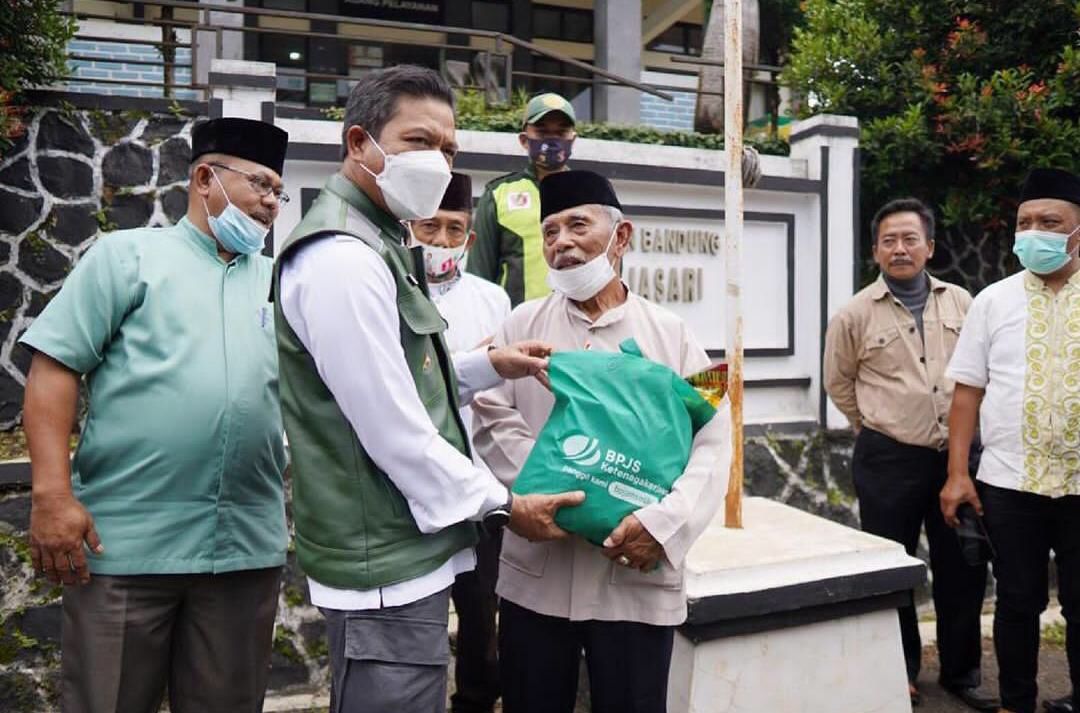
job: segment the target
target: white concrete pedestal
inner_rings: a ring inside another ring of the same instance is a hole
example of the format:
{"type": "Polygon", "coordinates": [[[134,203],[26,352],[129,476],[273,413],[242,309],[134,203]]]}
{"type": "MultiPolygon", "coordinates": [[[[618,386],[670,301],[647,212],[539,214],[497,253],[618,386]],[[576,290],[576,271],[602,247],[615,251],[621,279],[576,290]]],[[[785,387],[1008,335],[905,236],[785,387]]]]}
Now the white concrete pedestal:
{"type": "Polygon", "coordinates": [[[900,545],[760,497],[744,501],[744,530],[724,529],[721,514],[690,552],[685,566],[689,616],[676,637],[669,684],[668,709],[672,713],[911,713],[896,607],[908,600],[909,592],[925,580],[925,565],[906,554],[900,545]]]}

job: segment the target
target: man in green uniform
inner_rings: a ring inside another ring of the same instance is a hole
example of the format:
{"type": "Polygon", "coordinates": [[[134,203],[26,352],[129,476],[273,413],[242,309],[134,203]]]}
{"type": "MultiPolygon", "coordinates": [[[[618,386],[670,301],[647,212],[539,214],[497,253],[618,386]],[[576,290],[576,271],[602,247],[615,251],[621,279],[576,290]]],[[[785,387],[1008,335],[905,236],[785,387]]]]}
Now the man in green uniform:
{"type": "Polygon", "coordinates": [[[543,256],[540,223],[539,183],[548,174],[566,170],[576,133],[574,128],[576,119],[572,105],[562,96],[551,92],[535,96],[527,105],[519,140],[523,148],[528,151],[530,162],[524,170],[502,176],[489,183],[479,201],[474,219],[477,241],[470,254],[467,266],[468,272],[504,286],[514,307],[527,300],[546,296],[551,291],[547,281],[548,268],[543,256]]]}
{"type": "Polygon", "coordinates": [[[259,251],[285,196],[281,179],[288,135],[271,124],[227,117],[197,125],[192,132],[192,164],[187,216],[171,227],[133,229],[103,235],[78,264],[56,296],[19,342],[34,352],[23,415],[32,462],[31,556],[35,567],[50,580],[63,583],[62,706],[65,713],[157,712],[167,686],[172,711],[261,712],[267,677],[280,573],[287,547],[282,478],[285,462],[277,387],[277,360],[272,309],[268,302],[272,264],[259,251]],[[67,445],[75,422],[79,384],[85,376],[90,410],[73,462],[67,445]]]}
{"type": "Polygon", "coordinates": [[[538,377],[544,383],[549,346],[534,341],[451,354],[442,335],[447,325],[429,296],[421,248],[412,248],[406,223],[435,216],[451,178],[450,164],[457,150],[452,90],[436,71],[402,64],[364,75],[350,92],[343,123],[343,162],[279,250],[275,270],[275,313],[280,363],[282,409],[290,445],[297,559],[308,576],[310,598],[326,618],[331,680],[330,710],[336,713],[383,711],[446,713],[447,611],[454,577],[474,568],[478,523],[492,536],[504,525],[533,542],[567,536],[553,521],[557,508],[581,503],[585,493],[511,496],[490,472],[475,466],[459,407],[506,378],[538,377]]]}

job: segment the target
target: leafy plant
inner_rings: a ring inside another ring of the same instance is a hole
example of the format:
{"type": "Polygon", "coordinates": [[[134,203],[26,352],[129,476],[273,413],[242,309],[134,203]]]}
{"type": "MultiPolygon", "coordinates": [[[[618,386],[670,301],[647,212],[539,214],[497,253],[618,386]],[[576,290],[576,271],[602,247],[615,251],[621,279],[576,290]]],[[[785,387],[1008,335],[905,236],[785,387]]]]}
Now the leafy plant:
{"type": "Polygon", "coordinates": [[[1018,188],[1029,169],[1038,165],[1080,170],[1080,45],[1080,1],[1042,0],[1020,3],[1001,0],[808,0],[803,5],[805,26],[795,30],[789,63],[782,77],[800,103],[799,114],[833,113],[857,115],[862,125],[863,216],[869,216],[888,199],[911,194],[926,200],[939,213],[938,252],[952,264],[943,276],[977,290],[1017,267],[1010,250],[1018,188]]]}
{"type": "MultiPolygon", "coordinates": [[[[602,123],[579,123],[576,128],[579,137],[636,143],[722,150],[724,146],[723,136],[718,134],[708,134],[685,131],[666,131],[643,125],[622,125],[602,123]]],[[[524,108],[530,96],[523,91],[516,92],[511,103],[506,105],[486,106],[481,95],[472,91],[459,92],[456,107],[456,129],[464,130],[516,133],[520,131],[524,108]]],[[[746,144],[755,147],[760,153],[774,155],[788,155],[789,149],[787,142],[779,139],[760,139],[747,137],[746,144]]],[[[321,110],[327,118],[339,121],[343,119],[344,111],[338,107],[321,110]]]]}
{"type": "Polygon", "coordinates": [[[47,84],[67,74],[65,50],[67,44],[77,29],[73,19],[60,14],[60,3],[37,0],[3,0],[0,4],[0,154],[7,151],[26,130],[21,118],[26,110],[23,100],[23,92],[28,88],[47,84]]]}

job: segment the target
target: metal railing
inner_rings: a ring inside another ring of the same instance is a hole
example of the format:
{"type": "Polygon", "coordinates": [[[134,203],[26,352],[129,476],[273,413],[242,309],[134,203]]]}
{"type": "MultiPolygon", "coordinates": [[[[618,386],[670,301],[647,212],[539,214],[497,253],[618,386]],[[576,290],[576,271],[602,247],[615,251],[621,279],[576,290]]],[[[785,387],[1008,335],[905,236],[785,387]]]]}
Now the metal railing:
{"type": "MultiPolygon", "coordinates": [[[[781,102],[779,75],[784,68],[776,65],[754,64],[744,62],[742,66],[744,71],[744,82],[750,84],[759,84],[765,87],[766,114],[769,120],[769,135],[777,138],[779,127],[779,114],[781,102]],[[768,74],[767,78],[752,76],[760,73],[768,74]]],[[[721,69],[725,66],[723,61],[706,59],[698,57],[671,57],[671,61],[678,64],[694,65],[702,67],[712,67],[721,69]]],[[[749,102],[744,102],[744,127],[749,119],[749,102]]],[[[705,95],[723,96],[723,92],[705,92],[699,91],[698,94],[705,95]]]]}
{"type": "MultiPolygon", "coordinates": [[[[72,55],[70,59],[121,64],[162,66],[166,81],[159,83],[112,80],[116,83],[138,86],[162,86],[167,97],[175,87],[204,92],[209,87],[196,81],[199,74],[196,41],[177,42],[176,29],[188,29],[193,40],[200,31],[214,33],[214,58],[222,57],[223,33],[233,32],[248,35],[274,35],[361,42],[376,42],[382,45],[409,45],[441,50],[440,63],[445,70],[447,52],[472,53],[480,57],[481,65],[490,66],[492,56],[499,57],[503,66],[503,95],[508,98],[513,90],[513,78],[531,74],[513,70],[513,55],[515,48],[585,71],[593,78],[638,90],[671,101],[672,95],[641,82],[621,76],[558,52],[504,33],[466,28],[382,20],[321,13],[225,6],[213,6],[180,0],[146,0],[128,4],[162,9],[162,17],[128,17],[76,10],[63,13],[81,20],[107,20],[117,23],[161,27],[163,40],[133,39],[76,34],[76,39],[123,44],[156,46],[163,57],[161,61],[142,60],[132,61],[120,57],[109,59],[85,55],[72,55]],[[259,26],[254,24],[232,27],[208,24],[205,13],[233,14],[246,17],[336,23],[339,31],[333,33],[259,26]],[[494,49],[484,49],[465,44],[435,43],[407,38],[373,38],[349,34],[341,31],[343,25],[358,28],[416,31],[460,37],[469,42],[478,38],[494,43],[494,49]],[[168,81],[178,67],[191,68],[191,82],[182,84],[168,81]],[[179,64],[175,61],[175,49],[185,47],[192,49],[191,62],[179,64]],[[198,22],[175,18],[175,10],[197,11],[201,18],[198,22]]],[[[297,72],[288,71],[288,76],[309,79],[355,81],[355,75],[305,71],[297,72]]],[[[61,81],[97,83],[104,79],[74,76],[56,78],[61,81]]],[[[491,86],[466,84],[465,88],[489,90],[491,86]]]]}
{"type": "MultiPolygon", "coordinates": [[[[123,56],[105,57],[76,53],[68,55],[72,61],[136,67],[162,67],[162,82],[73,75],[55,78],[63,82],[161,88],[163,97],[174,97],[178,91],[193,92],[196,97],[206,98],[210,87],[199,79],[208,75],[198,48],[208,40],[212,43],[211,57],[222,58],[227,32],[246,37],[294,37],[309,40],[331,40],[341,42],[343,51],[348,43],[393,47],[398,45],[437,50],[441,71],[459,88],[481,92],[489,103],[507,102],[521,81],[536,80],[569,85],[627,87],[671,102],[674,92],[706,96],[722,96],[722,91],[638,81],[615,74],[566,54],[502,32],[321,13],[208,4],[182,0],[147,0],[113,4],[142,8],[131,16],[76,10],[63,13],[79,20],[104,20],[125,25],[159,27],[162,39],[130,39],[78,33],[75,40],[156,47],[161,60],[123,56]],[[576,69],[580,75],[530,71],[513,67],[515,51],[557,62],[563,67],[576,69]],[[309,23],[307,30],[260,26],[260,19],[309,23]],[[243,17],[241,24],[230,26],[210,23],[210,13],[243,17]],[[422,32],[427,36],[371,36],[380,30],[422,32]],[[311,23],[334,23],[336,33],[311,29],[311,23]],[[461,60],[451,59],[472,54],[467,76],[462,77],[461,60]],[[176,51],[182,47],[191,50],[189,62],[177,62],[176,51]],[[189,69],[191,78],[186,82],[176,81],[177,69],[189,69]],[[432,33],[445,36],[448,42],[428,41],[432,33]],[[181,29],[190,33],[187,42],[177,40],[181,29]],[[161,16],[147,17],[149,8],[158,8],[161,16]],[[195,12],[195,20],[176,16],[182,14],[195,12]],[[488,46],[474,47],[476,40],[488,46]]],[[[781,67],[746,64],[746,82],[767,86],[766,99],[772,134],[776,135],[779,100],[777,76],[781,67]]],[[[278,78],[302,79],[306,88],[309,82],[356,81],[357,75],[279,67],[278,78]]],[[[721,67],[723,63],[671,54],[665,58],[672,64],[721,67]]]]}

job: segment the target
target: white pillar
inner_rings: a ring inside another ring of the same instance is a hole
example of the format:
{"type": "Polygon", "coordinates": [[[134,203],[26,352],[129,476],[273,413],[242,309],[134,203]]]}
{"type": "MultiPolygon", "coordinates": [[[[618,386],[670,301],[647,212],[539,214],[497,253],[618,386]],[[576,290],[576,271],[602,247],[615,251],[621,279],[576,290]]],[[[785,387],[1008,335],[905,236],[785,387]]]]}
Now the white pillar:
{"type": "MultiPolygon", "coordinates": [[[[198,31],[193,39],[193,56],[195,57],[196,71],[193,82],[203,84],[207,83],[211,65],[214,59],[241,60],[244,56],[244,37],[241,31],[230,31],[224,28],[242,28],[244,24],[244,15],[236,13],[206,10],[200,13],[200,24],[207,25],[223,29],[218,32],[203,30],[198,31]]],[[[243,8],[242,0],[204,0],[201,4],[243,8]]]]}
{"type": "MultiPolygon", "coordinates": [[[[640,81],[642,66],[641,53],[642,0],[596,0],[594,15],[595,41],[595,65],[633,81],[640,81]]],[[[640,120],[640,91],[634,88],[606,85],[596,85],[594,89],[594,120],[600,122],[604,121],[622,124],[638,124],[640,120]]]]}
{"type": "Polygon", "coordinates": [[[237,60],[214,60],[211,65],[208,76],[211,87],[210,108],[210,116],[238,117],[273,122],[274,108],[276,93],[276,65],[272,63],[237,60]],[[215,106],[221,101],[220,114],[215,106]]]}
{"type": "MultiPolygon", "coordinates": [[[[821,180],[818,229],[822,232],[818,256],[820,261],[821,298],[816,311],[819,317],[822,351],[824,344],[824,330],[828,320],[850,299],[859,286],[856,277],[861,262],[868,252],[867,231],[859,214],[859,124],[853,116],[819,115],[793,125],[790,138],[791,158],[807,160],[809,178],[821,180]]],[[[831,428],[847,428],[847,419],[828,401],[823,410],[820,403],[818,412],[824,416],[822,425],[831,428]]],[[[820,367],[815,376],[815,393],[819,398],[823,396],[820,367]]]]}

